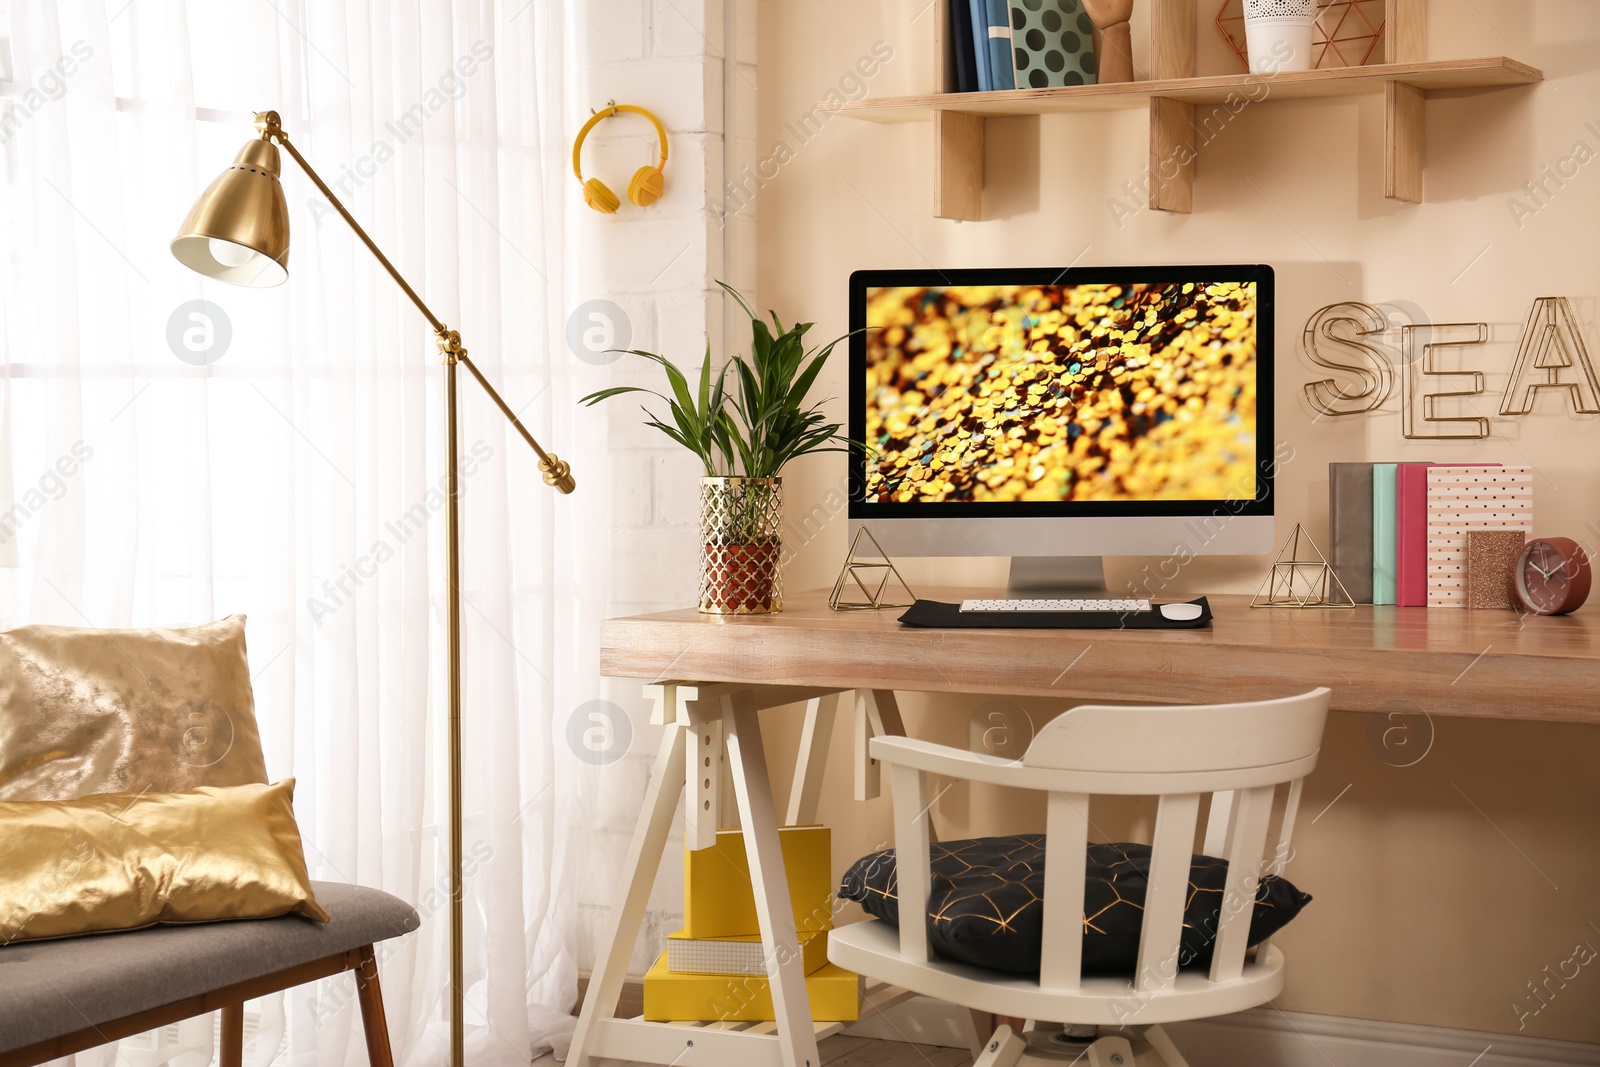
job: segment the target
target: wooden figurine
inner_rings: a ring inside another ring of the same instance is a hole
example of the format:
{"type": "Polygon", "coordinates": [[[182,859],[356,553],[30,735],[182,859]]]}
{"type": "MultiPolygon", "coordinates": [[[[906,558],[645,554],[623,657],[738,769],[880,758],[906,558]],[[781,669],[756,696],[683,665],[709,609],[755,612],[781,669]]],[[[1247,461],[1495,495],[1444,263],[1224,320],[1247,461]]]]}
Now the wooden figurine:
{"type": "Polygon", "coordinates": [[[1100,84],[1128,82],[1133,80],[1132,52],[1130,23],[1134,0],[1083,0],[1083,6],[1095,27],[1095,51],[1097,63],[1096,81],[1100,84]]]}

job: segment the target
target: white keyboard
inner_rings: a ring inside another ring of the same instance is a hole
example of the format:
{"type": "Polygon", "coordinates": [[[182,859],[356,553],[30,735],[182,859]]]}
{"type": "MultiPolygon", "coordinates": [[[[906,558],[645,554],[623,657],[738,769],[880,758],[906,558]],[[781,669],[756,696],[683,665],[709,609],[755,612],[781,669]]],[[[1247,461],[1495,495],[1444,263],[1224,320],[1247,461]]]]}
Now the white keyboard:
{"type": "Polygon", "coordinates": [[[961,612],[1147,612],[1152,608],[1150,600],[1127,598],[1078,598],[1074,599],[978,599],[964,600],[959,607],[961,612]]]}

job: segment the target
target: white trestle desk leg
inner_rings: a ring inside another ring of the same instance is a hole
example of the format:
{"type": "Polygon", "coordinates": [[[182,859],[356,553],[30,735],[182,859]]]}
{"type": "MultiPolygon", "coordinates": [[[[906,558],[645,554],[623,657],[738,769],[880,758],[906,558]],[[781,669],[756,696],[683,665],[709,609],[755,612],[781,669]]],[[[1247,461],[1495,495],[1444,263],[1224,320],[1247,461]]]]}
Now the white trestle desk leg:
{"type": "Polygon", "coordinates": [[[855,694],[852,730],[854,741],[853,766],[854,798],[858,803],[875,799],[881,795],[881,770],[877,762],[870,754],[870,740],[877,733],[881,733],[881,726],[875,723],[876,709],[870,691],[858,690],[855,694]]]}
{"type": "Polygon", "coordinates": [[[740,815],[758,920],[764,948],[784,1067],[821,1067],[794,922],[792,904],[780,847],[776,813],[766,766],[755,699],[749,691],[721,697],[729,764],[740,815]]]}
{"type": "Polygon", "coordinates": [[[686,849],[698,850],[715,846],[717,829],[727,824],[722,821],[722,808],[724,761],[724,726],[719,709],[714,706],[702,711],[702,702],[688,702],[688,740],[685,751],[688,809],[686,813],[686,849]]]}
{"type": "Polygon", "coordinates": [[[587,1051],[597,1021],[612,1019],[661,859],[666,849],[672,822],[684,787],[685,728],[668,707],[661,747],[653,767],[648,802],[630,843],[624,869],[632,875],[612,912],[599,948],[598,965],[591,977],[571,1046],[567,1067],[592,1067],[594,1061],[587,1051]]]}
{"type": "Polygon", "coordinates": [[[799,748],[799,754],[784,823],[788,825],[808,825],[816,821],[829,747],[841,694],[835,693],[811,699],[808,703],[799,748]]]}
{"type": "Polygon", "coordinates": [[[906,736],[894,691],[858,690],[855,694],[855,799],[862,802],[877,798],[881,793],[881,772],[877,761],[870,756],[869,746],[871,738],[877,736],[906,736]]]}

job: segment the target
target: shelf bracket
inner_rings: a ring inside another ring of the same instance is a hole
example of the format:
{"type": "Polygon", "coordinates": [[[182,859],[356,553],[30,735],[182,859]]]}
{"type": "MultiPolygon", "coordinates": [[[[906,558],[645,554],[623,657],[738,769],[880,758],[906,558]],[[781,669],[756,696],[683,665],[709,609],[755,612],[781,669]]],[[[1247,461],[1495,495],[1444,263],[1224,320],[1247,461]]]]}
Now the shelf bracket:
{"type": "MultiPolygon", "coordinates": [[[[1423,187],[1424,91],[1414,85],[1391,81],[1385,87],[1385,197],[1402,202],[1421,203],[1423,187]]],[[[1389,63],[1421,63],[1426,57],[1427,0],[1385,0],[1384,62],[1389,63]]]]}
{"type": "Polygon", "coordinates": [[[982,193],[984,182],[985,119],[980,115],[937,109],[933,114],[935,163],[934,186],[934,215],[939,218],[980,222],[982,216],[982,193]]]}
{"type": "Polygon", "coordinates": [[[1195,104],[1163,97],[1153,97],[1149,102],[1149,208],[1156,210],[1185,214],[1191,213],[1193,206],[1193,187],[1197,154],[1194,125],[1195,104]]]}
{"type": "Polygon", "coordinates": [[[1426,59],[1427,0],[1385,0],[1384,63],[1419,63],[1426,59]]]}
{"type": "Polygon", "coordinates": [[[1390,82],[1385,87],[1385,196],[1390,199],[1411,203],[1421,203],[1423,197],[1424,91],[1416,87],[1402,82],[1390,82]]]}
{"type": "MultiPolygon", "coordinates": [[[[1195,109],[1194,103],[1153,96],[1149,102],[1149,205],[1151,209],[1189,215],[1193,207],[1193,187],[1197,154],[1194,125],[1195,109]]],[[[1196,70],[1196,0],[1153,0],[1151,19],[1150,77],[1155,80],[1193,78],[1196,70]]]]}

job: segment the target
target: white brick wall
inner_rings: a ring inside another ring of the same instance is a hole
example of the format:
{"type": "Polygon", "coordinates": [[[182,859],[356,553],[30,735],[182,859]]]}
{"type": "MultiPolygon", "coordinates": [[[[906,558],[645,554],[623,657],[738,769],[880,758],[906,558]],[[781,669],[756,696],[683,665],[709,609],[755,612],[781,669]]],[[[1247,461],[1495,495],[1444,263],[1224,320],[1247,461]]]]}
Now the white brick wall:
{"type": "MultiPolygon", "coordinates": [[[[622,114],[597,126],[584,148],[584,175],[603,179],[625,202],[614,216],[582,211],[573,238],[571,305],[605,299],[621,309],[631,329],[630,347],[655,351],[696,370],[709,342],[714,360],[724,355],[724,336],[742,341],[747,331],[736,306],[731,319],[715,280],[723,277],[754,299],[754,214],[749,206],[736,231],[720,225],[716,213],[732,152],[723,131],[735,128],[742,157],[754,159],[755,0],[588,0],[583,20],[584,64],[579,76],[589,107],[599,109],[609,100],[648,107],[668,129],[670,148],[664,197],[646,210],[626,202],[626,186],[634,170],[657,159],[656,133],[643,118],[622,114]],[[730,36],[736,43],[738,70],[726,59],[730,36]]],[[[693,601],[698,544],[698,461],[642,421],[638,405],[625,396],[588,410],[585,416],[604,420],[611,509],[606,599],[610,615],[684,607],[693,601]]],[[[580,968],[590,969],[618,889],[625,879],[622,862],[637,814],[652,792],[648,780],[659,737],[633,680],[602,680],[596,694],[625,708],[635,729],[627,757],[592,773],[596,802],[591,812],[575,949],[580,968]]],[[[650,901],[644,932],[633,949],[631,971],[642,974],[682,919],[681,814],[650,901]]],[[[620,384],[665,389],[660,369],[636,357],[620,356],[614,363],[597,360],[579,370],[586,391],[620,384]]]]}

